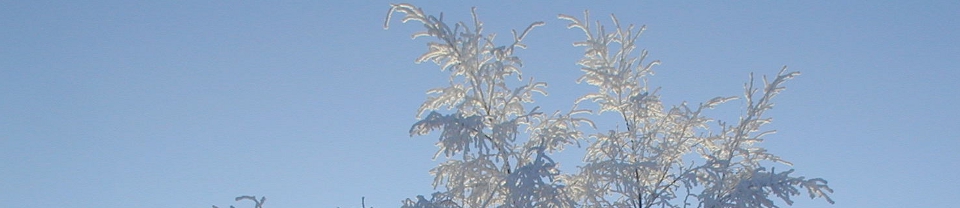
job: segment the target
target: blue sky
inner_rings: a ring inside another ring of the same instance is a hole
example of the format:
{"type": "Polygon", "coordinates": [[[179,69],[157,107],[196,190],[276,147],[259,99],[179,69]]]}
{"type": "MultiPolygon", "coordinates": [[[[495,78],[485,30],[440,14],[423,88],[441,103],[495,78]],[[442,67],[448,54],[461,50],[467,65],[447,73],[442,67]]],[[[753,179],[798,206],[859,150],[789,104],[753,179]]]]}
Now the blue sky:
{"type": "MultiPolygon", "coordinates": [[[[425,50],[425,40],[410,40],[409,35],[422,27],[393,20],[389,31],[382,28],[389,1],[239,3],[234,1],[88,2],[0,1],[0,203],[10,207],[162,207],[253,206],[232,201],[238,195],[268,196],[266,207],[358,207],[363,196],[370,207],[395,207],[402,199],[433,192],[428,170],[439,162],[433,160],[435,136],[409,137],[407,132],[427,89],[444,85],[447,77],[431,64],[414,65],[413,60],[425,50]]],[[[784,64],[803,73],[778,99],[770,128],[779,130],[763,146],[794,163],[798,174],[828,179],[837,205],[800,197],[794,207],[952,207],[960,182],[955,176],[960,167],[959,109],[953,106],[960,101],[960,40],[960,1],[930,1],[909,3],[810,1],[782,2],[568,2],[427,2],[412,2],[434,15],[442,11],[449,20],[469,20],[470,6],[475,6],[488,31],[506,35],[535,21],[547,22],[528,36],[529,49],[520,52],[525,62],[524,75],[548,82],[550,96],[537,98],[547,112],[568,108],[573,99],[592,88],[573,83],[580,72],[574,63],[583,51],[570,45],[583,35],[555,17],[560,13],[580,16],[588,8],[593,18],[609,23],[608,14],[615,13],[621,22],[648,25],[640,44],[662,63],[651,78],[668,104],[705,101],[715,96],[739,95],[749,73],[774,75],[784,64]]],[[[737,101],[712,113],[729,118],[738,114],[737,101]]],[[[574,150],[562,166],[578,166],[574,150]]]]}

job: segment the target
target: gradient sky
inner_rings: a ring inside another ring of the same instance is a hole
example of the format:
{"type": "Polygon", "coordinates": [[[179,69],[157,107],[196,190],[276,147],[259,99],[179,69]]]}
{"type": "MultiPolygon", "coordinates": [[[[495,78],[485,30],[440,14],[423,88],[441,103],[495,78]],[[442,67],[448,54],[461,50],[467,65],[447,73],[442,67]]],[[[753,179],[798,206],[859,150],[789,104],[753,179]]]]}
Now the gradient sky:
{"type": "MultiPolygon", "coordinates": [[[[252,203],[232,201],[239,195],[268,196],[266,207],[359,207],[362,196],[370,207],[397,207],[404,198],[430,194],[436,136],[409,137],[408,130],[427,89],[444,85],[447,77],[434,65],[412,63],[425,49],[426,39],[410,40],[410,34],[423,26],[392,21],[389,31],[382,28],[389,1],[239,3],[234,1],[86,2],[58,1],[0,1],[0,204],[6,207],[207,207],[211,205],[252,207],[252,203]]],[[[615,13],[621,22],[648,25],[639,46],[650,51],[650,58],[662,60],[650,82],[659,87],[666,103],[701,102],[716,96],[739,95],[749,72],[772,75],[785,65],[804,74],[787,83],[788,90],[775,99],[774,122],[766,128],[779,130],[762,145],[793,163],[799,175],[825,178],[834,189],[835,205],[798,196],[794,207],[952,207],[960,190],[960,139],[957,104],[960,99],[960,1],[927,1],[903,3],[814,1],[661,3],[655,2],[461,2],[412,2],[431,14],[444,13],[447,20],[469,21],[470,6],[476,6],[487,30],[508,38],[509,29],[521,29],[533,21],[547,22],[528,36],[529,49],[519,52],[525,62],[524,75],[549,83],[550,96],[538,98],[545,111],[566,110],[575,97],[594,88],[573,83],[580,72],[575,64],[583,50],[570,44],[583,38],[579,31],[565,29],[557,13],[579,16],[588,8],[592,18],[609,23],[608,14],[615,13]]],[[[711,113],[734,120],[741,102],[735,101],[711,113]]],[[[579,164],[575,149],[560,164],[571,169],[579,164]]]]}

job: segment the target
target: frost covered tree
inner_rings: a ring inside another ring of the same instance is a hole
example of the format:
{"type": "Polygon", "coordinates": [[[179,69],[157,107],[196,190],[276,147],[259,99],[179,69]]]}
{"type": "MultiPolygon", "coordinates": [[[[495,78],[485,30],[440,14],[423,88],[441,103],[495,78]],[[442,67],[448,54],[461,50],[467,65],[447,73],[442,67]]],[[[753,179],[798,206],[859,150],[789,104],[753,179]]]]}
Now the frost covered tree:
{"type": "Polygon", "coordinates": [[[430,200],[418,197],[417,201],[407,200],[403,205],[414,207],[490,207],[495,206],[540,207],[565,207],[574,205],[573,197],[567,196],[560,185],[552,180],[560,174],[550,154],[563,149],[565,145],[582,138],[581,132],[576,130],[579,122],[588,120],[571,117],[577,112],[545,114],[534,109],[526,109],[525,103],[532,103],[534,94],[547,94],[543,89],[547,84],[529,79],[514,87],[508,86],[507,79],[515,77],[521,80],[521,60],[513,54],[516,49],[525,47],[522,41],[532,29],[543,24],[537,21],[520,32],[514,31],[511,44],[504,46],[493,45],[494,35],[483,35],[483,26],[474,12],[472,24],[459,22],[451,26],[445,23],[442,16],[438,17],[427,15],[420,9],[408,4],[398,4],[393,6],[388,14],[395,12],[404,13],[403,21],[419,21],[426,27],[425,31],[414,34],[414,38],[424,36],[434,37],[438,40],[428,44],[429,50],[417,59],[418,63],[428,61],[436,62],[444,70],[450,72],[450,86],[433,89],[427,92],[433,95],[422,104],[418,111],[418,120],[410,130],[410,135],[422,135],[434,131],[439,131],[438,151],[434,157],[444,156],[449,159],[430,171],[435,177],[433,186],[444,186],[446,191],[434,194],[430,200]]]}
{"type": "Polygon", "coordinates": [[[559,19],[569,22],[568,28],[582,31],[587,39],[573,44],[585,49],[583,58],[577,62],[583,74],[577,81],[597,88],[596,92],[584,95],[572,103],[571,110],[545,113],[531,106],[537,93],[546,97],[546,84],[521,75],[522,60],[513,53],[525,47],[523,41],[535,27],[544,26],[544,22],[534,22],[522,31],[513,31],[509,45],[495,45],[495,33],[487,33],[474,8],[472,21],[449,24],[442,17],[425,14],[422,9],[409,4],[393,4],[389,9],[384,28],[388,27],[393,13],[401,13],[403,22],[419,22],[426,30],[413,34],[413,38],[431,37],[427,52],[416,59],[416,63],[433,62],[450,75],[449,85],[429,90],[430,97],[418,108],[417,121],[410,129],[411,136],[437,132],[439,139],[434,160],[442,156],[444,161],[430,171],[434,178],[433,186],[440,190],[428,198],[421,196],[403,201],[403,207],[777,207],[772,198],[778,198],[790,205],[793,197],[805,190],[811,198],[821,197],[833,203],[826,193],[832,192],[824,179],[792,176],[793,170],[779,172],[765,166],[774,163],[791,164],[755,145],[775,131],[760,128],[772,120],[763,114],[773,107],[772,99],[785,88],[782,83],[800,74],[782,69],[778,74],[757,84],[752,75],[744,87],[743,97],[718,97],[696,105],[684,103],[668,107],[662,103],[657,90],[648,88],[646,80],[659,61],[646,61],[647,50],[637,51],[636,40],[646,27],[622,26],[612,14],[613,28],[609,30],[598,22],[592,24],[586,11],[582,20],[568,15],[559,15],[559,19]],[[577,173],[562,174],[552,157],[569,145],[585,143],[586,153],[577,173]],[[704,116],[701,112],[737,98],[746,100],[745,113],[731,123],[704,116]],[[614,112],[622,121],[617,128],[600,130],[586,115],[614,112]],[[583,103],[594,105],[599,109],[581,109],[583,103]]]}

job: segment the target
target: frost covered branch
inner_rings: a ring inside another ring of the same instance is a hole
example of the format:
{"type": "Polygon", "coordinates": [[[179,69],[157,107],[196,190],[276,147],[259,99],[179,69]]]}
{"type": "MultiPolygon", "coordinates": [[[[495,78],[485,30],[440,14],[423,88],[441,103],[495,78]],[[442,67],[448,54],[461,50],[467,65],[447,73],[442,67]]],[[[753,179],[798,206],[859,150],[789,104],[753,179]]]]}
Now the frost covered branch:
{"type": "Polygon", "coordinates": [[[498,206],[550,206],[573,205],[571,201],[551,196],[562,195],[561,185],[552,180],[559,174],[556,162],[550,157],[551,153],[562,150],[564,145],[572,144],[582,137],[575,127],[590,122],[573,116],[579,112],[544,114],[535,107],[528,111],[526,104],[533,103],[535,94],[546,95],[546,83],[533,81],[532,77],[524,80],[521,73],[522,61],[515,55],[516,49],[527,47],[522,42],[535,27],[542,26],[544,22],[534,22],[520,32],[512,31],[512,43],[498,47],[495,42],[495,34],[485,32],[474,7],[471,24],[460,22],[450,25],[444,22],[442,14],[438,17],[426,14],[421,9],[409,4],[393,4],[388,12],[385,24],[386,29],[394,13],[404,13],[403,22],[415,21],[423,24],[425,30],[413,34],[412,38],[433,37],[434,41],[427,43],[427,52],[416,59],[416,63],[431,61],[450,74],[450,86],[430,90],[426,93],[431,95],[417,110],[418,121],[410,129],[410,135],[424,135],[434,131],[440,131],[436,158],[443,155],[446,160],[430,172],[435,176],[434,188],[442,186],[446,191],[441,194],[434,194],[433,199],[406,200],[404,205],[443,206],[485,207],[498,206]],[[514,75],[520,83],[507,80],[514,75]]]}
{"type": "Polygon", "coordinates": [[[608,28],[599,21],[591,21],[587,11],[582,19],[567,15],[558,15],[559,19],[569,22],[567,28],[582,31],[586,39],[572,44],[585,49],[582,58],[576,62],[583,74],[575,81],[596,87],[596,91],[579,97],[568,112],[542,113],[537,106],[528,110],[536,94],[547,96],[545,83],[521,77],[522,60],[515,55],[516,48],[526,48],[522,41],[534,28],[545,24],[536,21],[521,32],[512,31],[512,43],[505,45],[495,45],[495,34],[485,32],[474,7],[471,22],[448,25],[442,15],[433,16],[410,4],[392,4],[383,26],[387,29],[394,13],[403,13],[402,22],[419,22],[426,30],[414,33],[411,38],[428,37],[427,51],[415,59],[415,63],[432,62],[449,74],[449,85],[426,91],[429,96],[416,112],[417,122],[410,127],[410,136],[439,132],[435,160],[443,154],[444,161],[431,171],[434,188],[443,190],[433,194],[430,199],[420,196],[402,201],[404,207],[684,207],[695,204],[699,207],[778,207],[770,198],[775,197],[790,205],[800,189],[806,189],[812,199],[820,197],[833,204],[827,194],[832,192],[824,179],[792,176],[793,170],[778,172],[763,166],[763,161],[792,165],[757,145],[775,131],[761,128],[773,120],[763,114],[774,107],[772,99],[785,89],[782,84],[800,74],[782,69],[771,81],[764,77],[762,86],[756,86],[752,73],[742,96],[720,96],[692,106],[686,102],[666,106],[659,96],[659,88],[649,88],[647,80],[660,60],[647,61],[649,52],[639,48],[636,41],[647,27],[621,24],[616,16],[610,15],[613,26],[608,28]],[[583,164],[575,174],[562,174],[552,156],[570,145],[579,145],[586,142],[583,164]],[[731,124],[704,116],[704,112],[735,99],[744,99],[746,112],[731,124]],[[584,130],[597,128],[593,121],[583,114],[615,113],[622,122],[615,128],[588,134],[584,130]],[[595,104],[597,109],[580,109],[583,104],[595,104]],[[518,81],[507,80],[515,75],[518,81]]]}
{"type": "MultiPolygon", "coordinates": [[[[704,117],[701,113],[738,97],[716,97],[693,108],[685,103],[667,108],[661,102],[656,90],[647,89],[646,76],[653,74],[652,67],[658,65],[659,61],[644,62],[648,54],[644,49],[636,54],[636,40],[646,27],[622,26],[616,16],[610,15],[615,28],[609,31],[598,21],[591,23],[588,12],[584,12],[583,20],[567,15],[559,15],[559,19],[569,21],[568,28],[582,31],[587,39],[573,44],[585,48],[583,57],[578,63],[584,73],[577,81],[597,87],[597,91],[583,96],[576,102],[592,102],[599,106],[599,113],[612,112],[619,114],[626,129],[616,129],[592,135],[593,141],[588,147],[580,172],[565,178],[569,187],[581,191],[577,200],[582,205],[591,206],[640,207],[672,207],[687,206],[690,196],[699,199],[704,207],[726,207],[739,204],[748,204],[767,207],[776,207],[771,201],[749,201],[758,197],[746,197],[741,183],[754,182],[765,177],[760,161],[770,161],[791,164],[755,145],[774,130],[763,131],[761,127],[771,121],[762,114],[773,107],[772,98],[785,89],[782,85],[785,81],[798,76],[800,72],[787,72],[785,66],[771,83],[765,77],[761,95],[756,94],[761,90],[754,87],[753,75],[745,87],[746,112],[735,126],[720,122],[720,134],[711,133],[709,122],[715,119],[704,117]],[[693,166],[697,161],[686,159],[691,155],[700,155],[703,165],[693,166]],[[690,193],[694,187],[703,188],[702,194],[690,193]],[[676,193],[682,186],[687,193],[676,193]],[[685,196],[683,201],[675,201],[681,195],[685,196]]],[[[804,177],[789,177],[793,170],[777,174],[781,183],[754,183],[751,194],[767,200],[767,195],[774,194],[788,204],[792,204],[790,196],[798,195],[796,188],[807,188],[812,197],[822,197],[832,204],[833,202],[824,192],[831,192],[824,179],[813,179],[815,185],[804,185],[804,177]]]]}

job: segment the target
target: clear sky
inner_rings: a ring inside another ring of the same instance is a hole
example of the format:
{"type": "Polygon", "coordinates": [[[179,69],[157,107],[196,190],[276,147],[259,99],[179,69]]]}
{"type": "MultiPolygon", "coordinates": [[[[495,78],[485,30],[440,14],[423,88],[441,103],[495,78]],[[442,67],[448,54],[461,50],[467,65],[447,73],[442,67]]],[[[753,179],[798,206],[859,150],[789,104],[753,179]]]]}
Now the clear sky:
{"type": "MultiPolygon", "coordinates": [[[[402,199],[432,193],[430,169],[439,162],[433,160],[435,136],[409,137],[408,130],[427,89],[444,85],[446,76],[431,64],[414,65],[413,60],[426,49],[424,40],[410,40],[409,35],[423,26],[392,21],[389,31],[381,28],[390,2],[381,1],[240,3],[233,1],[90,2],[56,1],[0,1],[0,203],[5,207],[207,207],[211,205],[252,207],[252,203],[232,201],[238,195],[268,196],[266,207],[359,207],[362,196],[370,207],[397,207],[402,199]]],[[[529,35],[529,49],[521,51],[525,75],[549,83],[550,96],[538,98],[546,111],[567,110],[574,97],[593,88],[573,83],[580,73],[575,63],[583,51],[570,45],[583,34],[563,27],[567,24],[555,18],[560,13],[579,16],[588,8],[594,18],[609,24],[608,14],[615,13],[622,22],[649,26],[639,44],[663,63],[651,79],[669,104],[704,101],[716,96],[739,95],[749,73],[774,74],[784,65],[803,72],[776,101],[771,128],[779,130],[763,146],[794,163],[799,175],[826,178],[834,189],[835,205],[799,196],[796,207],[953,207],[960,188],[960,150],[960,111],[955,105],[960,102],[960,1],[925,1],[908,3],[812,1],[663,3],[630,1],[576,2],[412,2],[434,15],[444,11],[446,20],[469,20],[470,6],[476,6],[487,30],[508,38],[509,29],[521,29],[533,21],[547,22],[529,35]]],[[[738,101],[716,111],[716,115],[736,115],[738,101]]],[[[579,164],[575,154],[560,163],[569,168],[579,164]]]]}

